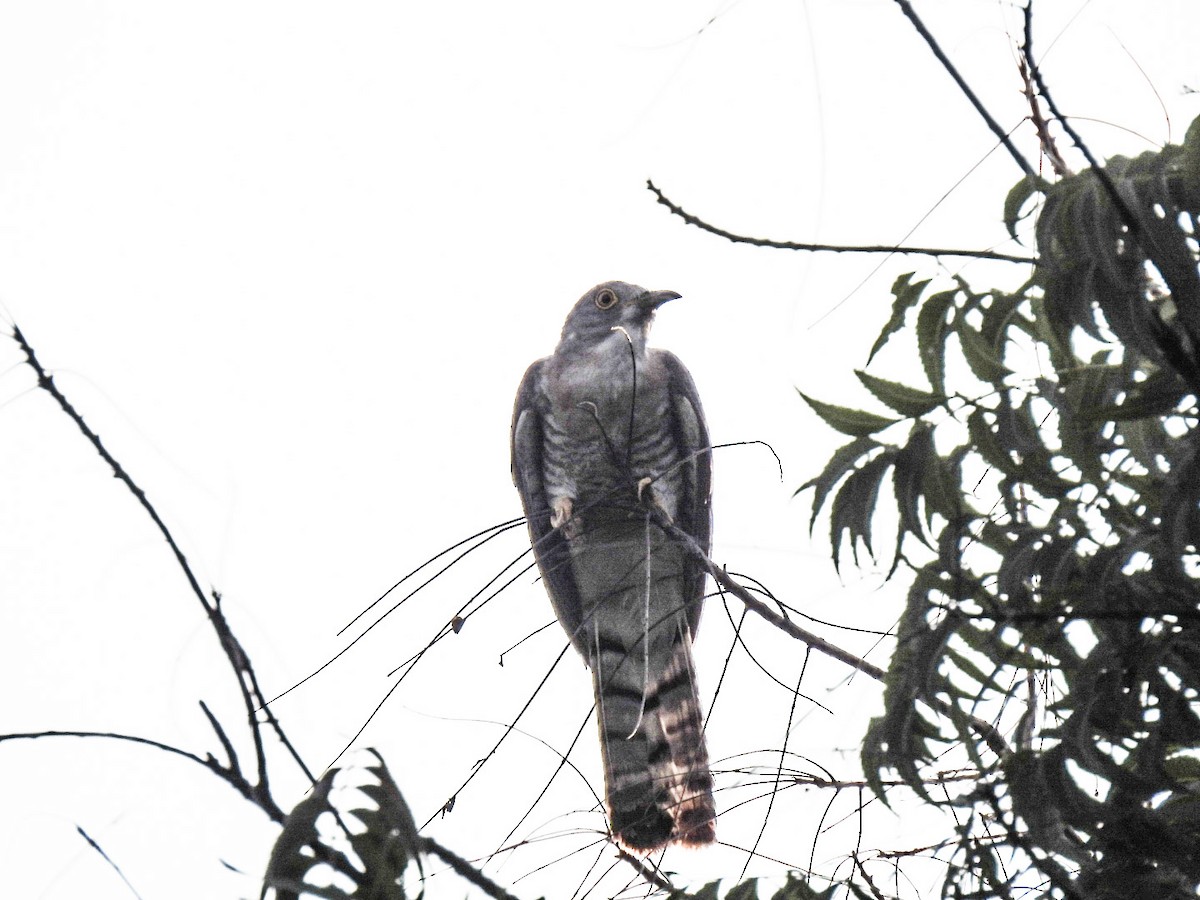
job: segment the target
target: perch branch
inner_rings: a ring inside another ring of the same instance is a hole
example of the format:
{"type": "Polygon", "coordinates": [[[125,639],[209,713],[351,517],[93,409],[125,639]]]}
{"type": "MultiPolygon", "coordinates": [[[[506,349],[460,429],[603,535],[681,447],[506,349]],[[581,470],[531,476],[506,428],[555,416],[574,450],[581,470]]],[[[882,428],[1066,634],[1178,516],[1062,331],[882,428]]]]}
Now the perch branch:
{"type": "MultiPolygon", "coordinates": [[[[659,527],[704,566],[720,587],[741,600],[747,608],[787,634],[801,641],[811,648],[879,681],[885,681],[884,670],[819,637],[780,615],[730,576],[723,567],[717,565],[691,535],[679,528],[659,509],[652,504],[646,507],[646,512],[659,527]]],[[[949,702],[942,700],[929,700],[930,704],[948,715],[964,716],[997,756],[1004,757],[1010,752],[1007,741],[992,724],[955,708],[949,702]]]]}

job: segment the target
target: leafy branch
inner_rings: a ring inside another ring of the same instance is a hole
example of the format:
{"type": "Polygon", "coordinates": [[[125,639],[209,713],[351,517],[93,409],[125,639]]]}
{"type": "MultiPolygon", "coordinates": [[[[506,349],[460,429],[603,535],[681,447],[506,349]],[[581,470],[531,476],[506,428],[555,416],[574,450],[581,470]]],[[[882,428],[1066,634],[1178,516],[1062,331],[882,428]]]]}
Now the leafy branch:
{"type": "MultiPolygon", "coordinates": [[[[1001,876],[1001,850],[1017,851],[1064,896],[1189,896],[1200,882],[1198,840],[1200,716],[1192,700],[1200,690],[1200,464],[1195,353],[1182,311],[1198,278],[1200,194],[1200,119],[1182,143],[1130,159],[1119,157],[1053,184],[1026,177],[1011,190],[1003,214],[1010,233],[1035,196],[1043,199],[1034,224],[1039,264],[1018,291],[976,290],[962,278],[939,292],[911,273],[896,280],[892,313],[871,350],[872,357],[899,331],[911,328],[928,389],[858,372],[860,382],[893,416],[804,399],[827,424],[851,438],[802,489],[813,489],[813,522],[828,508],[834,564],[845,545],[873,553],[872,522],[884,506],[897,524],[891,573],[904,561],[914,573],[885,685],[884,710],[864,738],[863,767],[881,798],[883,771],[894,771],[928,802],[968,809],[956,826],[964,843],[984,814],[1004,825],[1003,840],[971,850],[967,865],[950,871],[952,889],[1012,897],[1017,883],[1001,876]],[[976,788],[934,800],[927,781],[951,746],[959,746],[980,774],[976,788]],[[984,709],[1018,734],[1015,750],[998,752],[973,725],[984,709]],[[957,357],[983,391],[950,385],[951,357],[957,357]],[[894,505],[882,499],[890,475],[894,505]],[[1044,684],[1045,705],[1039,703],[1033,684],[1044,684]]],[[[1046,95],[1030,59],[1031,78],[1046,95]]]]}

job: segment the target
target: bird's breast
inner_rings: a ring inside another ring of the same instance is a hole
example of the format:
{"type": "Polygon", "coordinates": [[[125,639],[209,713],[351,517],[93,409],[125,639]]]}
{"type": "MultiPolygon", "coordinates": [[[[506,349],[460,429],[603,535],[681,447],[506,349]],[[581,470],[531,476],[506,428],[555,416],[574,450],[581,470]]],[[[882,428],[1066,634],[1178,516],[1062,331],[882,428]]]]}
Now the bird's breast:
{"type": "Polygon", "coordinates": [[[545,449],[548,479],[552,492],[557,485],[578,501],[610,495],[619,488],[622,496],[632,490],[637,477],[669,471],[679,452],[672,439],[666,377],[642,354],[635,372],[628,345],[622,340],[617,352],[578,353],[549,367],[543,387],[548,404],[546,418],[545,449]]]}

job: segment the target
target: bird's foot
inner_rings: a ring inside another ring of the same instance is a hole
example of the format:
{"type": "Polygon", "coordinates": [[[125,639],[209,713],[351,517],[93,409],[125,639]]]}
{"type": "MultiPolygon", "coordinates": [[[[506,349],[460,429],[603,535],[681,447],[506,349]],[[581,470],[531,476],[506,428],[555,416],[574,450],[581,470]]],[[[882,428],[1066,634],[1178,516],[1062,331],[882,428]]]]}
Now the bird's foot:
{"type": "Polygon", "coordinates": [[[638,480],[636,487],[638,502],[644,506],[658,510],[668,522],[673,524],[673,518],[659,500],[653,487],[654,477],[647,476],[638,480]]]}
{"type": "Polygon", "coordinates": [[[559,529],[564,537],[569,540],[573,539],[579,532],[579,519],[573,516],[573,503],[570,497],[558,497],[553,502],[551,508],[552,513],[550,523],[553,528],[559,529]]]}

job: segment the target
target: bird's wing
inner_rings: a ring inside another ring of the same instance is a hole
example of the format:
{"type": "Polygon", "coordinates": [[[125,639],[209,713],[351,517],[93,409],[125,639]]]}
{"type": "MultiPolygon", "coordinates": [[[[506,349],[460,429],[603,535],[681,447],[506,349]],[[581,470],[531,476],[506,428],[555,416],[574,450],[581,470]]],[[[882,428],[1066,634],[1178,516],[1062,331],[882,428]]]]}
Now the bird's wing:
{"type": "MultiPolygon", "coordinates": [[[[712,525],[711,500],[712,469],[711,446],[705,418],[692,377],[681,361],[669,351],[659,350],[658,355],[668,375],[668,387],[675,443],[680,452],[683,489],[677,511],[676,524],[693,537],[706,554],[710,553],[712,525]]],[[[693,634],[697,631],[701,610],[706,571],[699,561],[688,557],[684,598],[687,603],[687,618],[693,634]]]]}
{"type": "Polygon", "coordinates": [[[578,650],[586,657],[579,633],[583,615],[579,594],[572,567],[569,547],[561,531],[550,526],[551,511],[545,489],[543,454],[543,407],[539,399],[537,386],[545,359],[532,363],[523,378],[516,398],[511,433],[511,462],[513,479],[519,493],[526,518],[535,557],[557,616],[578,650]]]}

